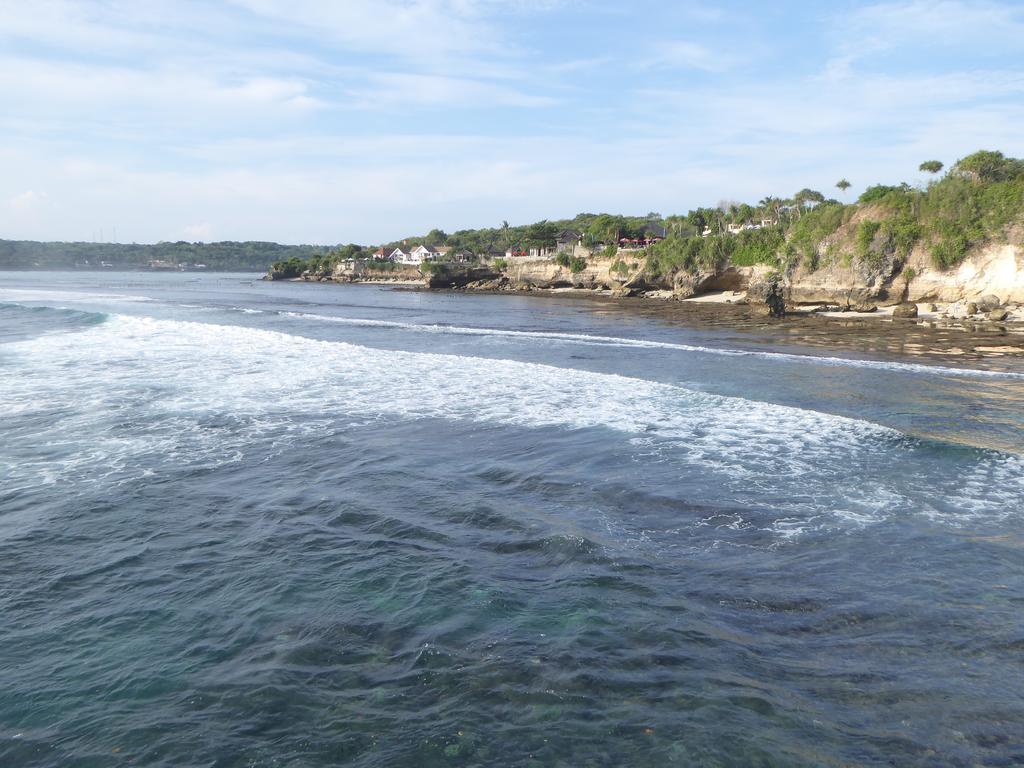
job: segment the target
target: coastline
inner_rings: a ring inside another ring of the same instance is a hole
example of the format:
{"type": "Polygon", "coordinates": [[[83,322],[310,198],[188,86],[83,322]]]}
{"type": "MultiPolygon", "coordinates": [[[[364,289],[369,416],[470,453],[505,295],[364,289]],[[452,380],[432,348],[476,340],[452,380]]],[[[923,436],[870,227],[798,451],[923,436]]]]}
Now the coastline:
{"type": "Polygon", "coordinates": [[[787,312],[784,318],[769,318],[760,305],[744,303],[744,292],[717,292],[675,301],[670,297],[616,297],[611,291],[580,288],[532,288],[528,290],[512,290],[469,288],[429,288],[420,281],[354,281],[350,283],[434,293],[527,297],[550,301],[586,302],[599,305],[602,313],[644,317],[665,323],[700,329],[733,331],[736,343],[760,346],[807,346],[843,354],[858,354],[889,359],[957,366],[981,364],[994,370],[1003,370],[999,363],[1008,363],[1017,371],[1024,365],[1024,321],[996,322],[985,320],[949,319],[937,312],[924,312],[915,318],[893,318],[893,307],[882,307],[873,312],[836,311],[818,311],[821,305],[810,305],[787,312]]]}

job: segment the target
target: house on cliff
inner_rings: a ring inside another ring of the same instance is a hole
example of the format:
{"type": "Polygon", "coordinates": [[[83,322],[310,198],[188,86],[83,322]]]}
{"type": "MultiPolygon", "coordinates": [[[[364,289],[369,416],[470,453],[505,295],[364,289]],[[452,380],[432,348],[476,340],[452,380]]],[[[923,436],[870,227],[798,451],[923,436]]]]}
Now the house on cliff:
{"type": "Polygon", "coordinates": [[[556,241],[555,252],[574,253],[575,248],[582,246],[583,242],[583,234],[570,228],[559,232],[556,236],[556,241]]]}
{"type": "MultiPolygon", "coordinates": [[[[427,261],[436,261],[445,260],[451,252],[451,248],[444,246],[435,246],[427,244],[422,244],[411,248],[403,245],[390,250],[382,257],[399,264],[410,266],[417,266],[427,261]]],[[[378,249],[374,257],[384,253],[384,249],[378,249]]]]}
{"type": "Polygon", "coordinates": [[[418,264],[419,262],[413,260],[411,249],[407,250],[402,246],[399,246],[390,251],[387,257],[389,260],[399,264],[403,264],[407,265],[412,264],[418,264]]]}

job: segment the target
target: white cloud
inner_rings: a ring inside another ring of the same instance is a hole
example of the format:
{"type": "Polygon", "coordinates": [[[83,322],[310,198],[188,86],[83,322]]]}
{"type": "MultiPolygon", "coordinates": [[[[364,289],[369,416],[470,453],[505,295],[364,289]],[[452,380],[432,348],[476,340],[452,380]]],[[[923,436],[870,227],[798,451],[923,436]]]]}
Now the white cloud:
{"type": "Polygon", "coordinates": [[[1024,34],[1024,9],[1018,4],[960,0],[909,0],[901,2],[886,2],[870,5],[837,16],[836,27],[841,55],[864,58],[877,53],[898,50],[902,52],[932,48],[942,50],[948,55],[953,50],[973,49],[978,52],[1019,51],[1024,34]]]}
{"type": "Polygon", "coordinates": [[[312,96],[308,82],[292,78],[242,76],[232,79],[220,75],[170,67],[150,70],[82,63],[68,63],[7,56],[0,59],[0,99],[10,105],[8,115],[30,114],[36,118],[49,114],[71,119],[78,113],[86,113],[91,122],[106,115],[116,119],[129,115],[146,114],[168,116],[178,115],[181,121],[195,123],[242,113],[249,119],[254,111],[277,119],[283,114],[306,111],[322,105],[320,100],[312,96]]]}
{"type": "Polygon", "coordinates": [[[500,33],[484,16],[485,4],[468,0],[348,0],[344,2],[326,3],[315,0],[231,0],[234,4],[249,11],[255,15],[296,31],[324,36],[350,49],[413,59],[427,60],[465,52],[475,53],[499,50],[500,33]]]}
{"type": "Polygon", "coordinates": [[[640,61],[640,66],[648,68],[692,69],[710,72],[722,72],[733,66],[735,61],[733,56],[716,51],[700,43],[680,40],[649,43],[645,48],[645,52],[640,61]]]}
{"type": "Polygon", "coordinates": [[[950,161],[983,145],[1024,155],[1024,66],[1009,51],[1006,30],[1019,31],[1019,14],[1010,6],[989,3],[903,2],[869,5],[825,20],[825,47],[787,61],[783,72],[765,57],[771,41],[752,26],[743,27],[743,45],[714,43],[723,15],[697,20],[677,8],[679,37],[616,51],[618,25],[636,17],[635,10],[611,3],[581,7],[614,43],[602,46],[600,33],[575,46],[523,15],[551,9],[543,0],[350,0],[343,2],[248,0],[226,5],[116,0],[27,4],[0,0],[0,98],[8,107],[0,118],[0,235],[45,238],[86,238],[100,226],[117,228],[122,240],[257,238],[295,242],[380,241],[416,232],[572,215],[580,210],[677,211],[723,198],[753,199],[810,185],[828,189],[840,175],[860,183],[901,179],[928,156],[950,161]],[[929,59],[919,46],[951,40],[956,26],[970,42],[991,25],[999,59],[966,56],[963,41],[947,43],[963,55],[929,59]],[[916,67],[881,64],[890,54],[911,56],[916,67]],[[708,77],[676,75],[678,70],[716,74],[714,87],[699,87],[708,77]]]}
{"type": "Polygon", "coordinates": [[[184,228],[182,233],[185,240],[207,242],[213,239],[213,226],[207,222],[188,225],[184,228]]]}
{"type": "Polygon", "coordinates": [[[21,214],[27,213],[36,209],[46,202],[48,196],[45,191],[27,190],[14,195],[8,199],[8,206],[15,212],[21,214]]]}
{"type": "Polygon", "coordinates": [[[486,104],[494,106],[541,107],[555,104],[552,98],[530,94],[502,85],[473,79],[420,74],[398,73],[369,74],[367,83],[348,92],[352,99],[347,105],[364,109],[373,109],[383,107],[401,107],[404,111],[416,106],[463,107],[476,104],[486,104]]]}

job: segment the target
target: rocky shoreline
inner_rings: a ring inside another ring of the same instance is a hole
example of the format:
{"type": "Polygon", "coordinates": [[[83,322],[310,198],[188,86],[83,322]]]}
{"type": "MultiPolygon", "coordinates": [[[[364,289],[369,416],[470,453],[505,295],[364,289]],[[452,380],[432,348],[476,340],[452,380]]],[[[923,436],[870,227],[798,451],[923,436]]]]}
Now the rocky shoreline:
{"type": "MultiPolygon", "coordinates": [[[[384,272],[339,270],[296,277],[294,281],[391,286],[397,289],[528,295],[555,299],[600,301],[603,311],[640,314],[690,326],[733,329],[750,341],[776,344],[783,342],[857,351],[867,354],[917,357],[962,364],[966,360],[1024,359],[1024,302],[1004,301],[995,293],[952,301],[907,299],[911,292],[856,292],[839,287],[817,301],[794,301],[793,296],[813,298],[789,285],[785,286],[785,318],[772,317],[768,302],[771,271],[765,267],[732,268],[717,274],[677,276],[672,286],[648,282],[640,269],[632,275],[612,275],[608,264],[592,259],[583,273],[573,274],[548,261],[512,263],[500,270],[491,265],[444,265],[431,268],[425,274],[414,267],[384,272]]],[[[282,279],[270,273],[266,279],[282,279]]]]}

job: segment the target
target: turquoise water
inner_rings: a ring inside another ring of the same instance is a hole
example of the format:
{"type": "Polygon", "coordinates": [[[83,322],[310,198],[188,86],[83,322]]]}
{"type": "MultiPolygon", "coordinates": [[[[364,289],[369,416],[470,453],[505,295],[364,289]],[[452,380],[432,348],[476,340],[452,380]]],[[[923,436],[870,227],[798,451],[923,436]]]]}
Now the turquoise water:
{"type": "Polygon", "coordinates": [[[0,766],[312,766],[1015,765],[1024,762],[1024,556],[1024,367],[980,370],[850,358],[604,312],[600,304],[527,297],[413,293],[360,286],[266,284],[243,275],[5,273],[0,289],[0,766]]]}

